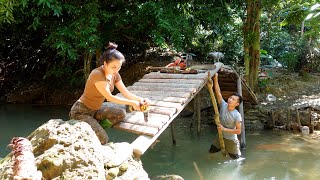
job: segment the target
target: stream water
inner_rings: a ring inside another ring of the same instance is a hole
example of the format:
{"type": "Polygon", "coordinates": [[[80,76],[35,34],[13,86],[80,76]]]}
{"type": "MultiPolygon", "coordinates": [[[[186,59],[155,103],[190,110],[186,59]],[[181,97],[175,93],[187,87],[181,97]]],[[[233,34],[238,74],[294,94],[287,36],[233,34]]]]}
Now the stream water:
{"type": "MultiPolygon", "coordinates": [[[[221,153],[209,154],[208,150],[211,144],[212,139],[215,135],[216,131],[213,124],[206,120],[202,123],[201,133],[197,135],[196,128],[189,128],[191,118],[185,118],[177,117],[175,121],[175,134],[177,145],[172,144],[171,132],[170,128],[164,131],[159,138],[159,142],[149,149],[141,158],[144,168],[151,178],[157,175],[170,174],[174,174],[179,175],[186,180],[198,180],[201,175],[206,180],[261,180],[289,180],[294,179],[313,180],[320,179],[320,147],[317,139],[313,139],[309,136],[305,136],[277,131],[264,131],[254,132],[246,131],[246,148],[242,150],[243,156],[240,160],[233,160],[228,157],[223,157],[221,153]],[[196,171],[195,165],[198,167],[199,171],[196,171]]],[[[62,119],[68,119],[68,113],[69,107],[18,105],[0,105],[0,158],[6,156],[11,150],[7,146],[12,137],[21,136],[25,137],[48,120],[57,118],[62,119]]],[[[131,133],[110,129],[108,134],[112,142],[131,142],[138,136],[131,133]]]]}

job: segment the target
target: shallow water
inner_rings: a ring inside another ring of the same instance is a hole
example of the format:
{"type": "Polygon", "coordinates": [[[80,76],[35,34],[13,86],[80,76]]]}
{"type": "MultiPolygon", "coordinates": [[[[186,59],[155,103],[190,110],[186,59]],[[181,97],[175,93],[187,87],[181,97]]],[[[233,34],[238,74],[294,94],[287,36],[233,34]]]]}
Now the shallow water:
{"type": "MultiPolygon", "coordinates": [[[[291,134],[283,132],[275,131],[246,132],[246,148],[242,150],[243,156],[240,160],[232,160],[228,157],[223,157],[221,153],[209,154],[208,150],[211,144],[212,139],[215,135],[216,131],[213,125],[204,120],[201,133],[197,134],[195,128],[189,128],[190,118],[177,118],[175,121],[175,133],[177,144],[173,146],[171,136],[171,131],[169,127],[158,139],[160,141],[147,151],[141,158],[144,168],[151,177],[158,175],[169,174],[177,174],[187,180],[198,180],[199,176],[196,171],[194,164],[196,164],[205,180],[219,179],[228,180],[273,180],[277,179],[282,180],[301,179],[313,180],[320,179],[320,147],[317,140],[307,136],[302,136],[298,134],[291,134]]],[[[62,119],[68,119],[68,107],[46,106],[46,107],[26,105],[2,105],[0,108],[0,157],[4,157],[10,152],[10,148],[6,148],[12,137],[19,136],[25,137],[48,120],[57,118],[62,119]]],[[[112,129],[107,132],[112,142],[131,142],[138,136],[133,134],[112,129]]]]}

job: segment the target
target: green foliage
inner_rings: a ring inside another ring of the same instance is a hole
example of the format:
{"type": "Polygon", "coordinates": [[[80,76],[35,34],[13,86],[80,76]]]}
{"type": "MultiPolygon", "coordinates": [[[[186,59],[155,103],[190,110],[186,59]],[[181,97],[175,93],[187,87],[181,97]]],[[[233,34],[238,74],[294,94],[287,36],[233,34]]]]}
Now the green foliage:
{"type": "Polygon", "coordinates": [[[6,23],[10,23],[14,21],[14,19],[13,12],[14,8],[18,6],[18,2],[15,0],[0,0],[0,25],[6,23]]]}
{"type": "MultiPolygon", "coordinates": [[[[96,51],[103,51],[105,44],[111,41],[118,43],[120,51],[124,53],[127,59],[141,55],[150,47],[155,46],[183,51],[188,49],[200,59],[205,58],[209,52],[216,51],[224,52],[225,57],[223,62],[227,64],[233,61],[243,64],[243,26],[245,3],[241,1],[180,0],[176,1],[166,0],[157,1],[135,0],[126,1],[120,0],[110,1],[88,0],[84,1],[24,0],[19,1],[13,0],[0,0],[0,24],[7,24],[0,28],[1,32],[0,42],[4,48],[14,41],[15,47],[22,48],[17,42],[30,43],[35,53],[24,58],[23,53],[16,58],[11,53],[8,56],[22,63],[16,63],[17,67],[21,64],[33,64],[38,59],[42,59],[41,69],[46,72],[40,73],[47,82],[64,77],[64,81],[69,84],[84,83],[80,76],[84,73],[73,73],[83,68],[84,55],[88,54],[94,57],[96,51]],[[46,54],[37,53],[38,49],[48,54],[45,59],[46,54]],[[6,32],[14,32],[9,37],[6,32]],[[23,41],[25,36],[29,37],[27,41],[23,41]]],[[[291,0],[287,1],[275,0],[263,0],[264,13],[261,19],[261,48],[267,51],[262,50],[260,54],[268,54],[279,61],[287,65],[288,69],[295,70],[304,63],[308,51],[320,47],[319,34],[320,30],[319,19],[319,7],[316,0],[291,0]],[[300,38],[300,26],[304,20],[305,34],[300,38]]],[[[252,38],[260,34],[245,34],[252,38]]],[[[0,56],[7,56],[6,52],[1,52],[0,56]]],[[[7,47],[5,51],[11,51],[7,47]]]]}
{"type": "MultiPolygon", "coordinates": [[[[268,50],[270,55],[271,55],[283,64],[290,70],[298,70],[309,62],[308,58],[312,55],[309,53],[314,51],[312,50],[317,47],[317,43],[319,38],[320,24],[318,12],[319,12],[319,6],[316,0],[311,0],[303,1],[297,0],[293,0],[289,1],[284,1],[278,2],[276,6],[268,6],[267,13],[262,16],[262,27],[261,48],[268,50]],[[302,28],[303,32],[300,32],[302,28]]],[[[312,62],[316,65],[316,60],[312,62]]]]}
{"type": "Polygon", "coordinates": [[[258,80],[258,86],[261,92],[263,92],[267,90],[267,87],[269,83],[269,80],[267,79],[262,79],[258,80]]]}
{"type": "Polygon", "coordinates": [[[311,77],[309,73],[305,71],[301,70],[300,69],[299,74],[302,78],[303,81],[307,81],[310,80],[311,77]]]}

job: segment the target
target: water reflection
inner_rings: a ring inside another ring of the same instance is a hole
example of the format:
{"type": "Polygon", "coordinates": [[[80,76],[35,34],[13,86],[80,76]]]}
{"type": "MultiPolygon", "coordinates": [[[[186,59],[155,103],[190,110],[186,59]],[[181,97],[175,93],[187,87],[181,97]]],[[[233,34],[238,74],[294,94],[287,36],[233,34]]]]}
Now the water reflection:
{"type": "MultiPolygon", "coordinates": [[[[187,180],[198,180],[199,177],[192,162],[196,163],[205,180],[267,180],[287,180],[304,179],[313,180],[320,179],[320,146],[318,146],[318,140],[308,136],[304,136],[278,131],[268,131],[254,132],[246,131],[246,148],[242,150],[243,157],[238,160],[233,160],[228,157],[223,157],[221,153],[210,154],[208,151],[216,131],[215,127],[205,119],[202,124],[202,129],[200,134],[196,134],[196,128],[192,129],[189,128],[190,118],[177,118],[175,121],[175,136],[177,141],[177,145],[172,145],[171,132],[170,128],[166,129],[159,138],[159,142],[149,149],[141,158],[144,168],[148,173],[150,177],[165,174],[176,174],[181,176],[187,180]]],[[[40,107],[21,105],[6,105],[0,107],[0,117],[1,121],[0,132],[0,157],[4,157],[11,150],[6,148],[12,137],[19,136],[27,136],[34,130],[50,119],[60,118],[61,119],[67,119],[68,115],[69,107],[40,107]]],[[[107,132],[112,142],[131,142],[138,136],[131,133],[111,129],[107,132]]]]}

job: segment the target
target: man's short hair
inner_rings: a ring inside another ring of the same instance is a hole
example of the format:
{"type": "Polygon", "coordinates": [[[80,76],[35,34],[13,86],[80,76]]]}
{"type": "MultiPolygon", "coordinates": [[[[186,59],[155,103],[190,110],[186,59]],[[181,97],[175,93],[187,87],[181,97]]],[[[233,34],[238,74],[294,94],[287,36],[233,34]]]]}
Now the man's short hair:
{"type": "Polygon", "coordinates": [[[233,95],[238,97],[238,101],[240,105],[241,104],[243,100],[243,98],[240,94],[236,93],[233,93],[233,95]]]}

